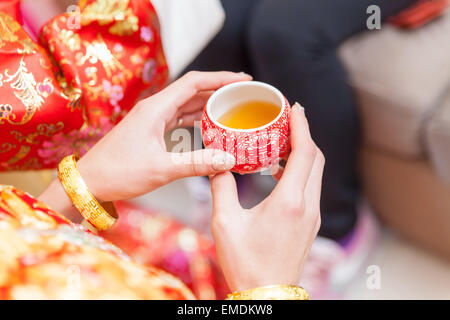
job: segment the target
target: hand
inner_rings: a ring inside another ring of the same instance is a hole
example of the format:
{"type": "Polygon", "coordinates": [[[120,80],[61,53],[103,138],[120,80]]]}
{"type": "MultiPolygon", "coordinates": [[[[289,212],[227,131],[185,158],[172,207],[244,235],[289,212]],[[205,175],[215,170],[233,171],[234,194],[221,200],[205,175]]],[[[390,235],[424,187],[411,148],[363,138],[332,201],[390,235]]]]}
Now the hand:
{"type": "Polygon", "coordinates": [[[200,119],[202,110],[207,100],[213,91],[227,84],[238,81],[248,81],[252,78],[244,73],[221,72],[190,72],[159,93],[139,102],[121,122],[91,149],[77,164],[80,172],[90,190],[99,201],[111,201],[132,198],[149,192],[172,181],[183,177],[208,175],[231,169],[236,164],[233,156],[222,151],[208,149],[178,154],[174,154],[167,152],[164,140],[164,132],[176,127],[179,118],[183,118],[183,125],[193,125],[194,121],[200,119]]]}
{"type": "Polygon", "coordinates": [[[286,284],[297,285],[306,259],[320,226],[320,202],[322,174],[325,160],[322,154],[312,140],[303,108],[295,104],[291,112],[290,128],[292,149],[283,174],[275,189],[262,203],[249,210],[243,209],[239,203],[235,181],[231,173],[219,173],[210,178],[213,196],[213,225],[212,229],[219,261],[230,289],[234,291],[240,291],[261,286],[286,284]]]}

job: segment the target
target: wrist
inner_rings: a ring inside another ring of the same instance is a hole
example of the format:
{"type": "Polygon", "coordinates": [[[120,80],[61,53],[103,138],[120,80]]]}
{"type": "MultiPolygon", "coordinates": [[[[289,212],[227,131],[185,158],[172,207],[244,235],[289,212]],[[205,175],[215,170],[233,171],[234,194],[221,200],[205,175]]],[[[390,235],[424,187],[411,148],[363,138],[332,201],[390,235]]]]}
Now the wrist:
{"type": "Polygon", "coordinates": [[[47,205],[57,212],[58,212],[73,222],[78,223],[82,222],[82,218],[78,211],[74,206],[71,200],[65,191],[59,179],[55,179],[38,198],[39,200],[47,205]]]}
{"type": "Polygon", "coordinates": [[[58,166],[58,175],[62,186],[76,208],[83,217],[94,227],[99,230],[105,230],[111,228],[115,223],[118,217],[114,204],[111,202],[106,202],[101,204],[88,188],[79,170],[76,162],[77,160],[75,155],[70,155],[62,159],[58,166]]]}
{"type": "Polygon", "coordinates": [[[107,188],[107,184],[98,169],[93,166],[94,162],[87,158],[83,156],[77,163],[77,168],[88,189],[99,202],[106,202],[112,200],[108,193],[107,188]]]}

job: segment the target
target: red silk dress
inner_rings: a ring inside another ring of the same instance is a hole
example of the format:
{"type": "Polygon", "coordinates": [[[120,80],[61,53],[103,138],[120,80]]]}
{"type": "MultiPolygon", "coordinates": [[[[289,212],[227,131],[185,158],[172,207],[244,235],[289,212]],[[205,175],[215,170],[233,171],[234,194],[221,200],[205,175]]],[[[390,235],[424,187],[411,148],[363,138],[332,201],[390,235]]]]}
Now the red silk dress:
{"type": "Polygon", "coordinates": [[[22,28],[16,7],[18,1],[11,1],[11,6],[0,6],[0,170],[18,170],[54,168],[65,155],[75,153],[81,156],[134,106],[141,92],[148,89],[155,92],[162,88],[167,80],[168,70],[163,51],[156,12],[148,0],[90,0],[80,2],[80,13],[68,13],[57,16],[46,24],[41,31],[39,43],[35,43],[22,28]]]}
{"type": "MultiPolygon", "coordinates": [[[[42,28],[38,43],[34,42],[21,26],[20,0],[0,1],[0,171],[54,168],[64,156],[74,153],[81,156],[127,114],[143,92],[155,93],[165,85],[168,75],[168,67],[165,59],[160,35],[158,17],[149,0],[80,0],[80,12],[62,14],[52,19],[42,28]]],[[[154,212],[122,203],[118,203],[119,218],[117,228],[102,234],[139,262],[164,269],[182,279],[193,291],[197,298],[206,299],[223,298],[228,290],[215,262],[215,251],[212,242],[198,233],[154,212]]]]}

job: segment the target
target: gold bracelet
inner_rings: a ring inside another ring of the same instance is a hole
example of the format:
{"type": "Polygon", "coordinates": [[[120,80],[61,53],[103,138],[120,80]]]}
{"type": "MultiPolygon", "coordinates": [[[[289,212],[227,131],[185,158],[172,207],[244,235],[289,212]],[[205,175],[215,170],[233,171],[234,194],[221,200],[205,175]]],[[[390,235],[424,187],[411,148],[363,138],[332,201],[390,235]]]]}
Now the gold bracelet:
{"type": "Polygon", "coordinates": [[[271,286],[260,287],[239,292],[232,293],[227,296],[226,300],[309,300],[309,295],[302,287],[289,285],[275,285],[271,286]]]}
{"type": "Polygon", "coordinates": [[[58,167],[58,176],[67,194],[70,198],[72,202],[83,217],[98,230],[105,230],[111,228],[117,220],[118,216],[117,212],[113,203],[109,202],[104,203],[104,207],[99,203],[88,189],[83,179],[76,166],[76,158],[74,155],[70,155],[61,160],[58,167]],[[108,211],[104,209],[108,207],[108,211]]]}

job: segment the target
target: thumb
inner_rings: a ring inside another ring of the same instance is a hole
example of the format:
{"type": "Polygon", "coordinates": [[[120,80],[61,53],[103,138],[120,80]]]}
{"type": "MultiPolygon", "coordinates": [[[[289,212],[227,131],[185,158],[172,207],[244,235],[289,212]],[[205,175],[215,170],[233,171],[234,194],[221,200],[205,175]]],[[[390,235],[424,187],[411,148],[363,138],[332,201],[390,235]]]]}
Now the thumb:
{"type": "Polygon", "coordinates": [[[237,189],[236,182],[233,176],[230,172],[223,172],[210,177],[211,189],[213,201],[214,211],[215,214],[219,212],[228,212],[230,208],[235,208],[240,206],[237,189]]]}
{"type": "Polygon", "coordinates": [[[179,153],[170,153],[171,161],[173,164],[171,167],[171,173],[174,179],[195,176],[207,176],[230,170],[235,166],[236,161],[234,156],[226,152],[215,149],[204,149],[191,152],[179,153]]]}

